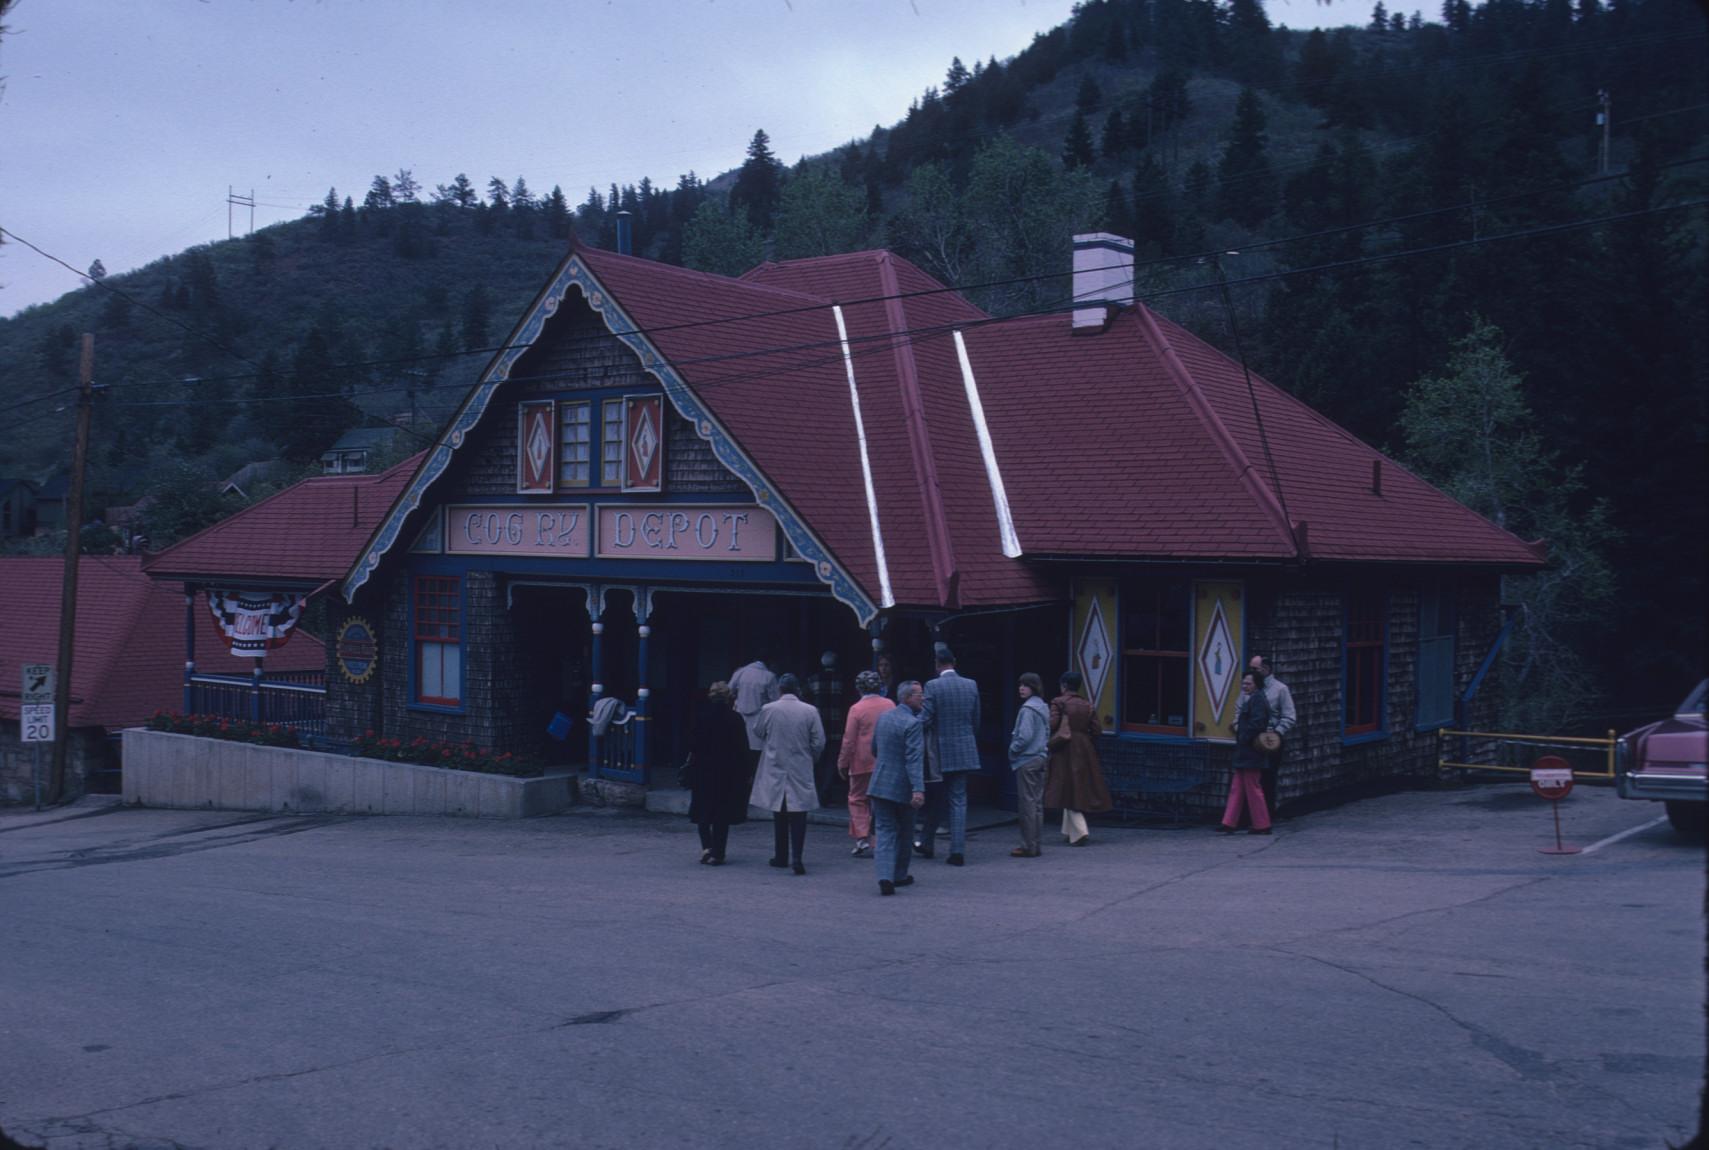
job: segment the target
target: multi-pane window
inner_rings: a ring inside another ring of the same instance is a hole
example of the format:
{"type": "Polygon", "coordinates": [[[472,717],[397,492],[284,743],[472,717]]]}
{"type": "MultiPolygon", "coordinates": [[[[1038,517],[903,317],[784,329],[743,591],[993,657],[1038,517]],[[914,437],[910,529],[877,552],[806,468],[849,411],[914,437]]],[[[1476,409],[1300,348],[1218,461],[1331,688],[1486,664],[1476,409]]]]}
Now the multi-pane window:
{"type": "Polygon", "coordinates": [[[1379,593],[1360,591],[1348,595],[1344,651],[1345,682],[1344,691],[1344,732],[1349,735],[1376,732],[1382,728],[1382,700],[1385,638],[1384,597],[1379,593]]]}
{"type": "Polygon", "coordinates": [[[459,579],[455,577],[417,576],[414,583],[415,698],[417,702],[456,707],[461,701],[461,606],[459,579]]]}
{"type": "Polygon", "coordinates": [[[601,485],[611,487],[621,486],[624,455],[624,405],[622,399],[607,399],[602,403],[601,470],[601,485]]]}
{"type": "Polygon", "coordinates": [[[577,402],[562,402],[558,405],[560,442],[559,459],[559,487],[586,487],[590,485],[592,445],[591,404],[585,401],[577,402]]]}
{"type": "Polygon", "coordinates": [[[1440,588],[1428,588],[1421,593],[1419,623],[1416,724],[1421,728],[1442,726],[1452,722],[1454,715],[1454,690],[1455,624],[1451,594],[1440,588]]]}
{"type": "Polygon", "coordinates": [[[1186,581],[1133,582],[1122,589],[1122,724],[1125,729],[1156,733],[1187,734],[1191,683],[1191,599],[1186,581]]]}

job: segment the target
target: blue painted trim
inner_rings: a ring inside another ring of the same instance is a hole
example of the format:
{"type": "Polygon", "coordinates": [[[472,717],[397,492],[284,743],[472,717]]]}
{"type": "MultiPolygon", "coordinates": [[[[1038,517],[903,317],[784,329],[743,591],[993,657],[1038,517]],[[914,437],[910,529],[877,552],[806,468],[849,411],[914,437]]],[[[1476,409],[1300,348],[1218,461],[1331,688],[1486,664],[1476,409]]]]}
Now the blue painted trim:
{"type": "Polygon", "coordinates": [[[1509,614],[1492,645],[1476,671],[1459,701],[1462,706],[1469,705],[1477,695],[1485,678],[1492,668],[1510,633],[1517,619],[1517,612],[1509,614]]]}
{"type": "Polygon", "coordinates": [[[1117,732],[1106,732],[1104,737],[1114,737],[1123,742],[1140,743],[1154,745],[1194,746],[1201,745],[1231,745],[1231,740],[1216,740],[1187,736],[1160,734],[1122,730],[1117,732]]]}
{"type": "Polygon", "coordinates": [[[412,564],[407,572],[405,591],[409,599],[405,625],[408,648],[408,662],[406,670],[406,710],[461,715],[468,713],[467,684],[468,649],[467,638],[468,611],[467,606],[467,580],[461,573],[443,570],[443,561],[412,564]],[[460,650],[459,665],[458,704],[454,706],[422,702],[416,697],[418,652],[416,634],[416,601],[414,581],[417,576],[442,577],[453,575],[458,578],[459,645],[460,650]]]}
{"type": "Polygon", "coordinates": [[[571,253],[506,345],[490,364],[393,507],[340,590],[350,603],[396,542],[406,517],[420,506],[429,487],[446,471],[454,454],[481,419],[499,385],[505,381],[519,358],[534,344],[572,286],[576,287],[612,333],[638,356],[644,369],[658,379],[677,412],[691,423],[698,435],[712,445],[716,459],[748,486],[757,502],[775,516],[793,548],[812,564],[817,579],[829,586],[834,597],[851,607],[863,627],[876,615],[877,607],[813,534],[803,519],[768,487],[758,468],[586,266],[578,254],[571,253]]]}
{"type": "Polygon", "coordinates": [[[1344,735],[1341,740],[1341,746],[1354,746],[1382,741],[1390,737],[1390,733],[1385,729],[1380,729],[1372,732],[1366,732],[1350,736],[1344,735]]]}

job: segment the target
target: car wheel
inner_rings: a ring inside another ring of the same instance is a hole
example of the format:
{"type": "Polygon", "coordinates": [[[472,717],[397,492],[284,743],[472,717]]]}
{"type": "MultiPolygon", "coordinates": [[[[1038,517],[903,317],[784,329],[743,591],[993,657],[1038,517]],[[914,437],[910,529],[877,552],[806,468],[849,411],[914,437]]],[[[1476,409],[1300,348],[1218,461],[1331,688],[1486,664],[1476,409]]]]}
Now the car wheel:
{"type": "Polygon", "coordinates": [[[1709,831],[1709,803],[1678,800],[1665,802],[1668,820],[1674,829],[1684,834],[1701,836],[1709,831]]]}

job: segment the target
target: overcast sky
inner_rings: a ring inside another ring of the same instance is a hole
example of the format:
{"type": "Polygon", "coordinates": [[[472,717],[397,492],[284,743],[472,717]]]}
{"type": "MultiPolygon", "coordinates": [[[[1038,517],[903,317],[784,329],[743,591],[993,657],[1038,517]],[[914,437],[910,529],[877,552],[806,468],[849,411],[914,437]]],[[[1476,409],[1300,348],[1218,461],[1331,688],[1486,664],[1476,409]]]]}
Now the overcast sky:
{"type": "MultiPolygon", "coordinates": [[[[427,191],[463,171],[482,189],[490,176],[524,177],[538,194],[559,183],[574,204],[592,187],[650,179],[667,188],[690,169],[707,178],[739,164],[754,128],[764,128],[784,161],[828,150],[899,118],[924,86],[940,82],[950,59],[1008,58],[1069,16],[1073,0],[488,0],[480,4],[411,0],[18,0],[0,49],[0,225],[82,270],[97,258],[114,274],[227,234],[227,186],[256,195],[256,227],[299,216],[331,187],[360,201],[373,175],[409,168],[427,191]]],[[[18,244],[0,245],[0,316],[76,289],[78,278],[18,244]]],[[[1297,28],[1365,20],[1350,1],[1266,0],[1274,20],[1297,28]]]]}

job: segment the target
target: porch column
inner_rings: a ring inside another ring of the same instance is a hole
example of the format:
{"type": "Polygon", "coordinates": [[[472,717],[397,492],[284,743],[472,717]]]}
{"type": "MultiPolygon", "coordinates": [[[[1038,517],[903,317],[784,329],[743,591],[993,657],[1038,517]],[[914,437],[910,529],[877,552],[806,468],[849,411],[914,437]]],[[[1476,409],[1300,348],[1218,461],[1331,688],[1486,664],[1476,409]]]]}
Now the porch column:
{"type": "Polygon", "coordinates": [[[252,670],[251,679],[250,717],[252,722],[258,723],[262,722],[262,688],[264,659],[256,656],[252,670]]]}
{"type": "Polygon", "coordinates": [[[870,636],[871,658],[869,668],[876,673],[878,661],[884,649],[884,644],[881,635],[882,622],[876,616],[868,626],[870,636]]]}
{"type": "Polygon", "coordinates": [[[586,607],[590,618],[592,634],[590,668],[590,688],[588,702],[588,773],[590,777],[599,778],[600,748],[600,738],[594,734],[591,719],[595,707],[602,696],[604,689],[601,679],[603,674],[603,649],[602,638],[604,627],[602,620],[603,610],[603,590],[596,587],[589,587],[587,596],[586,607]]]}
{"type": "Polygon", "coordinates": [[[636,587],[634,594],[634,608],[638,624],[637,693],[634,716],[634,757],[633,766],[639,773],[645,784],[649,727],[648,704],[650,692],[649,683],[649,654],[651,587],[636,587]]]}
{"type": "Polygon", "coordinates": [[[188,715],[194,712],[194,692],[193,679],[195,672],[195,611],[196,589],[194,585],[186,583],[184,587],[185,617],[185,656],[183,690],[183,714],[188,715]]]}

